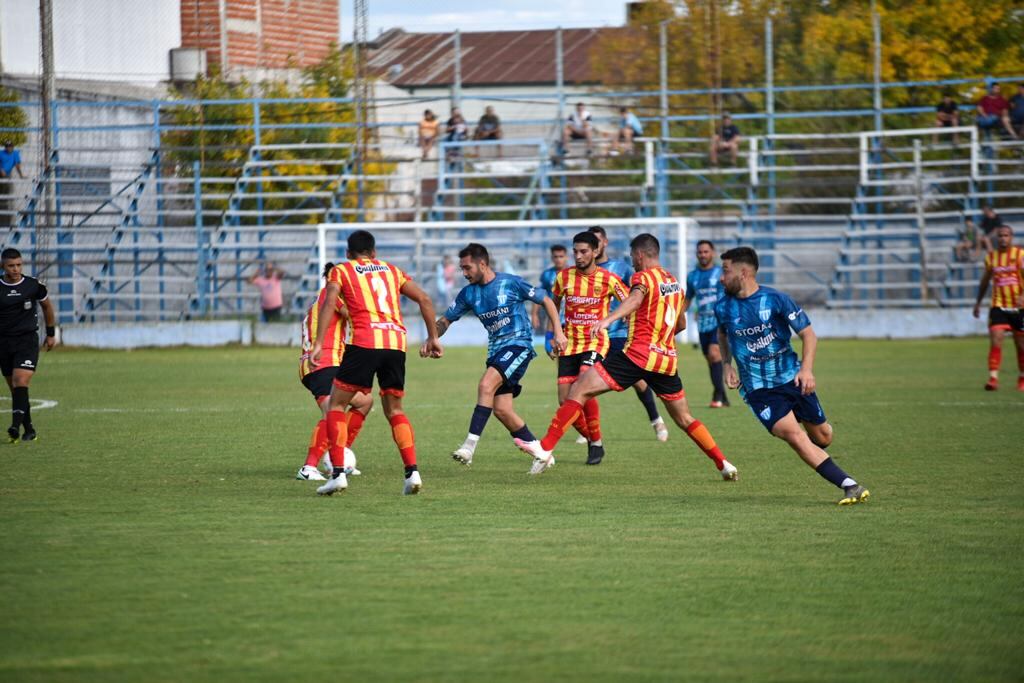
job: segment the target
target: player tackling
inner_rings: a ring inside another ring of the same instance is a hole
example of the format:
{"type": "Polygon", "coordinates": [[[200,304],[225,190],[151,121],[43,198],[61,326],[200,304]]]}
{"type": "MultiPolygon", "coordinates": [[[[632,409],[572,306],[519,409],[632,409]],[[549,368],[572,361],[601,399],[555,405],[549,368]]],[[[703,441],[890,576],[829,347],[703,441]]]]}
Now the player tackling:
{"type": "Polygon", "coordinates": [[[725,295],[715,306],[726,384],[730,389],[740,388],[742,397],[769,432],[786,443],[823,478],[844,491],[839,506],[866,502],[871,494],[831,460],[824,450],[831,443],[833,432],[815,392],[816,382],[813,372],[817,340],[808,317],[790,297],[769,287],[760,286],[756,278],[759,262],[755,251],[748,247],[737,247],[722,254],[722,279],[725,295]],[[798,358],[790,344],[791,328],[803,341],[802,360],[798,358]],[[739,372],[730,364],[734,356],[739,372]]]}
{"type": "Polygon", "coordinates": [[[988,391],[998,390],[998,375],[1002,357],[1002,343],[1006,332],[1012,332],[1016,348],[1019,373],[1017,384],[1017,391],[1024,391],[1024,248],[1013,245],[1013,234],[1011,226],[1003,225],[996,229],[995,238],[996,248],[987,254],[985,261],[985,269],[980,281],[976,303],[973,312],[975,318],[980,317],[980,305],[991,282],[992,296],[988,322],[990,338],[990,348],[988,357],[989,379],[984,388],[988,391]]]}

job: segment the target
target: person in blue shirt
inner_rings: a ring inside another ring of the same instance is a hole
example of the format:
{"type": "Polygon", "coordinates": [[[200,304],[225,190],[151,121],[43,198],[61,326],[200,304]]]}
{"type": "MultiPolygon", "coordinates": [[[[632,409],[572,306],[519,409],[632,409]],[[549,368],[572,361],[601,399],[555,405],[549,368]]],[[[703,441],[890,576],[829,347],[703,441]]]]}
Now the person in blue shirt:
{"type": "Polygon", "coordinates": [[[816,381],[813,372],[817,339],[807,315],[789,296],[772,288],[760,286],[756,278],[759,262],[756,252],[751,247],[737,247],[722,254],[722,280],[724,295],[716,305],[714,311],[719,324],[719,340],[725,366],[724,377],[728,388],[739,388],[742,397],[768,431],[785,442],[821,476],[844,491],[839,505],[867,502],[870,492],[835,464],[825,451],[832,441],[833,431],[825,416],[815,391],[816,381]],[[798,357],[790,344],[792,331],[802,340],[802,357],[798,357]],[[737,367],[731,365],[733,357],[737,367]]]}
{"type": "MultiPolygon", "coordinates": [[[[539,287],[550,296],[557,274],[568,266],[568,258],[567,246],[560,244],[555,244],[550,247],[550,258],[552,266],[541,272],[539,287]]],[[[545,338],[545,351],[551,357],[553,353],[552,342],[554,334],[552,328],[545,331],[546,320],[540,316],[541,306],[534,306],[531,313],[531,320],[533,327],[538,332],[544,332],[545,338]]]]}
{"type": "Polygon", "coordinates": [[[468,434],[463,444],[451,454],[453,459],[466,465],[471,465],[477,443],[492,412],[515,439],[534,440],[525,422],[514,410],[513,401],[522,391],[520,382],[536,353],[533,348],[533,332],[524,302],[531,301],[544,307],[553,329],[552,347],[561,353],[567,342],[558,320],[558,313],[552,301],[544,290],[536,288],[519,277],[491,270],[489,252],[483,245],[471,243],[459,252],[459,267],[469,284],[460,291],[451,306],[436,322],[438,336],[443,335],[452,324],[468,312],[474,313],[486,329],[488,336],[488,351],[485,370],[478,384],[477,401],[471,420],[468,434]]]}
{"type": "MultiPolygon", "coordinates": [[[[592,226],[587,230],[597,236],[600,244],[597,259],[597,265],[612,272],[628,285],[634,273],[632,265],[626,261],[610,259],[607,252],[608,240],[606,230],[601,226],[592,226]]],[[[656,406],[654,392],[645,382],[640,381],[633,387],[646,412],[658,440],[664,442],[668,440],[669,434],[668,429],[656,406]]],[[[609,354],[623,350],[628,336],[628,323],[623,318],[610,325],[608,329],[610,343],[609,354]]],[[[617,300],[612,300],[610,313],[614,312],[620,305],[617,300]]]]}
{"type": "Polygon", "coordinates": [[[619,107],[620,116],[616,140],[613,147],[614,151],[621,151],[625,153],[633,153],[633,141],[635,137],[643,135],[643,130],[642,125],[637,116],[626,106],[619,107]]]}
{"type": "Polygon", "coordinates": [[[720,349],[718,341],[718,323],[713,310],[723,292],[721,281],[721,267],[715,264],[715,251],[713,243],[708,240],[700,240],[696,247],[697,267],[687,275],[686,292],[683,308],[688,311],[691,305],[696,301],[699,339],[701,350],[707,361],[713,387],[713,394],[709,408],[720,408],[729,405],[723,381],[723,372],[720,349]]]}
{"type": "Polygon", "coordinates": [[[20,152],[16,150],[12,141],[6,139],[3,144],[3,148],[0,152],[0,225],[12,225],[16,223],[17,214],[12,210],[15,187],[8,179],[13,177],[13,171],[17,171],[19,177],[24,178],[21,166],[21,159],[20,152]]]}

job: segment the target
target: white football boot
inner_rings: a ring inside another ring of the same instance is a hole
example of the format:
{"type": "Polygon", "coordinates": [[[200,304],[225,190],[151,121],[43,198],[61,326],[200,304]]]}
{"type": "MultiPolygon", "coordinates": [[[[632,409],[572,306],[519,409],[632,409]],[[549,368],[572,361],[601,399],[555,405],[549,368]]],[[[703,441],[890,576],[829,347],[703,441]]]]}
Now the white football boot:
{"type": "Polygon", "coordinates": [[[659,418],[651,423],[652,427],[655,431],[656,437],[659,442],[666,442],[670,436],[666,425],[663,419],[659,417],[659,418]]]}
{"type": "Polygon", "coordinates": [[[458,462],[468,466],[472,464],[474,454],[474,450],[465,443],[452,453],[452,458],[458,462]]]}
{"type": "Polygon", "coordinates": [[[415,495],[419,493],[422,487],[422,481],[418,470],[413,472],[404,480],[403,495],[415,495]]]}
{"type": "Polygon", "coordinates": [[[582,435],[578,435],[575,441],[576,445],[585,445],[589,443],[587,439],[582,435]]]}
{"type": "Polygon", "coordinates": [[[325,478],[316,467],[305,465],[298,470],[298,472],[294,478],[298,480],[313,481],[324,481],[325,478]]]}
{"type": "Polygon", "coordinates": [[[534,458],[532,465],[528,473],[532,475],[539,474],[550,468],[554,463],[553,451],[545,451],[541,446],[539,440],[528,441],[524,441],[515,437],[514,442],[517,447],[534,458]]]}
{"type": "Polygon", "coordinates": [[[348,486],[346,474],[342,473],[335,477],[329,479],[327,483],[317,488],[317,495],[329,496],[335,493],[344,493],[348,486]]]}
{"type": "Polygon", "coordinates": [[[721,473],[723,480],[730,481],[734,481],[738,480],[738,469],[733,465],[725,460],[721,473]]]}

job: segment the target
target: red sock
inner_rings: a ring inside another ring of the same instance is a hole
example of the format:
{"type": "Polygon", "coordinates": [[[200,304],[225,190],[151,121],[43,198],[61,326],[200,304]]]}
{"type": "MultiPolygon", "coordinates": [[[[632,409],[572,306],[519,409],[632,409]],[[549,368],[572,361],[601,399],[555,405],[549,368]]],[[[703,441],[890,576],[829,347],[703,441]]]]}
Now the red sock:
{"type": "Polygon", "coordinates": [[[328,447],[327,424],[325,419],[321,419],[317,424],[312,433],[309,444],[305,466],[316,467],[321,457],[328,447]]]}
{"type": "Polygon", "coordinates": [[[583,414],[585,415],[587,427],[590,434],[590,440],[594,442],[601,441],[600,416],[599,406],[596,398],[590,398],[583,406],[583,414]]]}
{"type": "Polygon", "coordinates": [[[346,443],[346,447],[351,447],[361,429],[366,418],[367,417],[357,410],[349,410],[347,413],[347,421],[348,433],[346,443]]]}
{"type": "Polygon", "coordinates": [[[1017,356],[1018,368],[1020,373],[1024,374],[1024,349],[1018,348],[1017,352],[1017,356]]]}
{"type": "Polygon", "coordinates": [[[582,413],[577,418],[573,424],[573,426],[579,433],[581,435],[589,441],[591,441],[591,437],[587,422],[582,413]]]}
{"type": "Polygon", "coordinates": [[[566,400],[559,408],[554,417],[545,436],[541,441],[542,448],[547,451],[553,450],[555,446],[570,425],[574,423],[582,411],[583,408],[581,404],[573,400],[566,400]]]}
{"type": "Polygon", "coordinates": [[[344,450],[347,439],[347,421],[345,413],[341,410],[332,410],[328,412],[326,420],[327,424],[327,433],[330,450],[330,455],[333,467],[340,468],[344,467],[344,450]]]}
{"type": "Polygon", "coordinates": [[[990,347],[988,358],[989,371],[998,371],[1000,367],[1002,358],[1002,351],[1001,347],[990,347]]]}
{"type": "Polygon", "coordinates": [[[416,465],[416,454],[413,429],[405,414],[397,414],[390,418],[389,422],[392,428],[392,435],[395,442],[399,449],[400,454],[404,464],[407,467],[416,465]]]}
{"type": "Polygon", "coordinates": [[[687,435],[703,450],[706,455],[714,461],[716,466],[719,470],[723,469],[725,458],[709,431],[700,421],[696,420],[686,429],[687,435]]]}

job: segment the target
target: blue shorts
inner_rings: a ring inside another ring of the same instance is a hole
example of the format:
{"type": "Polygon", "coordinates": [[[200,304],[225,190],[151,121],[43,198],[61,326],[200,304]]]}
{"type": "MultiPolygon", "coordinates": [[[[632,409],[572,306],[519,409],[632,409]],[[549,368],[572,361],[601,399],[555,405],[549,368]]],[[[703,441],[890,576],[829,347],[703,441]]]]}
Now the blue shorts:
{"type": "Polygon", "coordinates": [[[718,336],[718,329],[715,328],[706,332],[699,332],[699,341],[702,353],[702,354],[707,355],[708,351],[710,345],[719,345],[718,336]]]}
{"type": "Polygon", "coordinates": [[[610,337],[610,342],[609,351],[608,355],[615,351],[623,351],[628,338],[629,337],[610,337]]]}
{"type": "Polygon", "coordinates": [[[793,380],[777,387],[759,389],[747,392],[743,398],[767,430],[771,431],[775,424],[790,412],[801,422],[816,425],[824,423],[826,418],[816,393],[803,396],[793,380]]]}
{"type": "Polygon", "coordinates": [[[530,362],[537,355],[532,347],[522,346],[510,346],[497,350],[486,362],[486,366],[495,368],[503,377],[505,381],[494,394],[497,395],[512,393],[514,399],[523,391],[520,382],[526,371],[530,362]]]}

